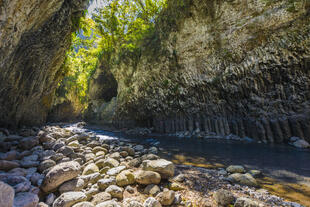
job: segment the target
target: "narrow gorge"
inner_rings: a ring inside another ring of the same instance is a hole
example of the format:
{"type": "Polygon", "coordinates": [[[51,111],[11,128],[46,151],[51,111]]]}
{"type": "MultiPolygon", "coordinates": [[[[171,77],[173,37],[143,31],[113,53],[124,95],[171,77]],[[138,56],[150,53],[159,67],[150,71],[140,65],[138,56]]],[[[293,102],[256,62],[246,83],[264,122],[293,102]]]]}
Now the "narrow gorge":
{"type": "Polygon", "coordinates": [[[0,207],[160,207],[164,206],[181,207],[276,207],[310,207],[310,4],[309,0],[36,0],[0,0],[0,207]]]}

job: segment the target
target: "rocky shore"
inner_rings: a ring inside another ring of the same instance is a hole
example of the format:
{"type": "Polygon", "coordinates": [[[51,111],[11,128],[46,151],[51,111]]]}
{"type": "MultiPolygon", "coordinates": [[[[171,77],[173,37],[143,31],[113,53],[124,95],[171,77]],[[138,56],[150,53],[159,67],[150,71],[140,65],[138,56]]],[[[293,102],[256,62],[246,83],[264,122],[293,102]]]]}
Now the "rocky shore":
{"type": "Polygon", "coordinates": [[[303,206],[296,203],[285,201],[281,198],[270,194],[267,190],[261,189],[256,179],[261,175],[260,171],[247,169],[242,166],[233,165],[226,168],[210,169],[179,165],[175,165],[170,161],[161,158],[157,155],[161,149],[126,142],[111,138],[107,138],[72,127],[58,126],[47,126],[40,128],[23,129],[13,134],[5,129],[0,129],[0,199],[1,207],[94,207],[149,207],[172,206],[200,207],[213,206],[261,207],[266,206],[281,206],[294,207],[303,206]]]}

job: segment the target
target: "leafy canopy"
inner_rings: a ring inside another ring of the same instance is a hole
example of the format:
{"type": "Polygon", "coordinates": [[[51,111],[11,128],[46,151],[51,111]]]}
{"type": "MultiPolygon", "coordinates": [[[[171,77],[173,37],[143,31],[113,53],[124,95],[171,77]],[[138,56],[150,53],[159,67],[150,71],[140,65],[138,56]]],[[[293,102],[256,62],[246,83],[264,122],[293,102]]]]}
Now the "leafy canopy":
{"type": "Polygon", "coordinates": [[[72,34],[72,44],[70,49],[67,53],[65,62],[63,67],[66,73],[65,77],[57,90],[58,102],[70,101],[78,111],[82,111],[87,107],[88,99],[88,94],[89,80],[96,69],[101,62],[106,62],[108,69],[111,64],[117,64],[117,60],[127,55],[139,53],[141,49],[142,41],[154,32],[155,20],[162,8],[166,6],[166,0],[102,0],[102,8],[97,8],[91,18],[87,17],[81,18],[78,23],[80,29],[72,34]]]}

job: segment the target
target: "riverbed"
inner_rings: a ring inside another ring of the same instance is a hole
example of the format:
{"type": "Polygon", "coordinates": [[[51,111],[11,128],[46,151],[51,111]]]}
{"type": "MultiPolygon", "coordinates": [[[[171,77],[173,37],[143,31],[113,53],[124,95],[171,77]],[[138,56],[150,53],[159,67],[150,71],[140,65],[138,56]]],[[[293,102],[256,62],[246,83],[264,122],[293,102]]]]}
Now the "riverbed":
{"type": "Polygon", "coordinates": [[[310,150],[300,149],[295,148],[288,145],[280,144],[265,144],[253,142],[245,142],[228,140],[216,139],[180,138],[155,134],[146,136],[128,135],[118,132],[109,132],[98,128],[90,127],[89,130],[104,138],[118,139],[135,143],[146,145],[153,145],[161,149],[161,156],[172,161],[176,164],[185,165],[189,165],[206,168],[224,168],[229,165],[242,165],[249,169],[256,169],[262,171],[265,177],[259,179],[260,185],[271,193],[287,199],[289,201],[297,202],[306,206],[310,206],[310,150]]]}

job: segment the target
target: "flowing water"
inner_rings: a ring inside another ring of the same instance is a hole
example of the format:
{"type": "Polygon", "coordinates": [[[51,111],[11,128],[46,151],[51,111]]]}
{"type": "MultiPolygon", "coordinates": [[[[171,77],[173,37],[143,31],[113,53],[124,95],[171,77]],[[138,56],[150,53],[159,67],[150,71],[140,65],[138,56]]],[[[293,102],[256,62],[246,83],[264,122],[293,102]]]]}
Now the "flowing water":
{"type": "Polygon", "coordinates": [[[155,135],[146,137],[144,136],[135,136],[109,132],[93,128],[92,131],[104,139],[118,139],[146,145],[152,145],[163,149],[161,156],[173,161],[174,163],[209,168],[223,168],[231,164],[242,165],[249,169],[257,169],[262,171],[266,177],[259,180],[261,186],[270,192],[286,199],[290,201],[294,201],[310,207],[310,150],[297,149],[287,145],[280,145],[260,144],[252,142],[244,142],[227,140],[211,139],[207,140],[190,138],[180,138],[155,135]]]}

